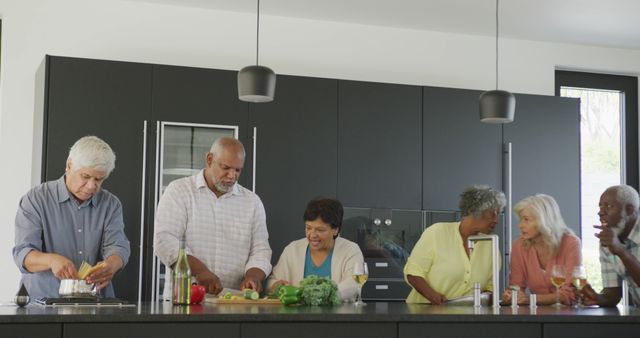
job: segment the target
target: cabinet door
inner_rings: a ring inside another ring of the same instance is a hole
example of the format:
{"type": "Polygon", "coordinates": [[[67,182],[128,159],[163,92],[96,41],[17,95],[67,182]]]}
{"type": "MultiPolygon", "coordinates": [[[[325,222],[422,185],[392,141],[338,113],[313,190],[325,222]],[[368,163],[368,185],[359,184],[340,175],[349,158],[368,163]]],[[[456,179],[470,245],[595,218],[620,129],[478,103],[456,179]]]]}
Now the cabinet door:
{"type": "MultiPolygon", "coordinates": [[[[577,99],[532,95],[516,95],[516,113],[514,122],[504,126],[504,140],[512,143],[512,200],[514,205],[523,198],[540,192],[553,196],[558,203],[566,223],[576,234],[580,235],[580,159],[579,136],[579,103],[577,99]]],[[[515,212],[512,218],[514,230],[512,234],[513,240],[519,236],[517,225],[518,220],[515,212]]]]}
{"type": "Polygon", "coordinates": [[[586,338],[609,337],[635,337],[640,331],[640,326],[636,323],[552,323],[545,323],[543,326],[543,337],[548,338],[577,337],[586,338]]]}
{"type": "Polygon", "coordinates": [[[508,338],[516,336],[520,338],[538,338],[543,337],[542,332],[542,325],[535,323],[528,323],[524,322],[514,323],[493,323],[489,322],[461,323],[458,322],[453,325],[450,323],[400,323],[398,330],[398,338],[421,338],[442,337],[455,338],[459,337],[494,338],[499,338],[503,337],[508,338]]]}
{"type": "Polygon", "coordinates": [[[265,338],[298,338],[302,336],[306,338],[322,338],[326,337],[339,338],[367,337],[368,338],[396,338],[397,334],[396,323],[390,323],[333,322],[314,323],[312,322],[303,322],[285,323],[282,322],[278,323],[243,323],[241,329],[241,338],[252,338],[256,337],[265,338]]]}
{"type": "Polygon", "coordinates": [[[421,198],[422,162],[422,110],[421,87],[404,85],[345,81],[339,81],[338,98],[338,196],[345,205],[355,207],[391,208],[406,209],[420,209],[422,204],[421,198]]]}
{"type": "Polygon", "coordinates": [[[273,251],[272,260],[275,263],[286,245],[293,240],[304,237],[304,226],[303,215],[307,202],[316,196],[336,197],[337,172],[337,80],[333,80],[279,75],[275,100],[270,103],[250,104],[250,125],[256,128],[257,133],[256,146],[257,159],[256,164],[256,192],[262,200],[266,209],[270,243],[273,251]]]}
{"type": "Polygon", "coordinates": [[[422,209],[427,210],[436,210],[445,211],[458,210],[458,202],[460,194],[466,187],[475,184],[485,184],[502,190],[502,137],[500,125],[479,122],[478,101],[481,91],[431,87],[423,87],[423,105],[423,198],[422,209]]]}
{"type": "Polygon", "coordinates": [[[236,323],[174,322],[169,323],[70,323],[64,325],[64,332],[61,338],[84,338],[88,336],[95,338],[111,338],[115,337],[122,338],[155,338],[159,337],[168,338],[201,337],[232,338],[236,338],[240,337],[240,324],[236,323]]]}
{"type": "Polygon", "coordinates": [[[62,338],[62,324],[51,324],[19,323],[12,324],[2,323],[0,326],[0,331],[3,337],[11,338],[16,337],[28,337],[51,338],[62,338]]]}
{"type": "Polygon", "coordinates": [[[126,234],[131,244],[131,256],[125,268],[115,276],[113,283],[116,296],[122,299],[133,301],[138,299],[139,260],[142,164],[144,135],[143,134],[143,121],[150,118],[151,81],[151,66],[142,64],[60,57],[48,57],[47,68],[48,79],[46,89],[43,160],[43,180],[53,180],[59,178],[64,172],[69,147],[79,138],[88,135],[96,135],[110,144],[117,157],[115,169],[102,187],[117,195],[122,203],[126,234]]]}

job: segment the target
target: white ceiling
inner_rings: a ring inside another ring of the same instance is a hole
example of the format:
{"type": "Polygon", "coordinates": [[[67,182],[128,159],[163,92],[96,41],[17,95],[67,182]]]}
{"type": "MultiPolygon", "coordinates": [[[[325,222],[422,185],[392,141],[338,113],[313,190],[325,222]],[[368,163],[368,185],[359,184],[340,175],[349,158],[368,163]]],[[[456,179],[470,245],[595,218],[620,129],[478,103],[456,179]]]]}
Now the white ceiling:
{"type": "MultiPolygon", "coordinates": [[[[500,36],[520,39],[640,49],[640,0],[502,0],[500,4],[500,36]]],[[[495,35],[495,0],[261,0],[261,14],[379,26],[491,36],[495,35]]],[[[241,12],[256,13],[256,1],[252,0],[127,0],[133,1],[241,12]]]]}

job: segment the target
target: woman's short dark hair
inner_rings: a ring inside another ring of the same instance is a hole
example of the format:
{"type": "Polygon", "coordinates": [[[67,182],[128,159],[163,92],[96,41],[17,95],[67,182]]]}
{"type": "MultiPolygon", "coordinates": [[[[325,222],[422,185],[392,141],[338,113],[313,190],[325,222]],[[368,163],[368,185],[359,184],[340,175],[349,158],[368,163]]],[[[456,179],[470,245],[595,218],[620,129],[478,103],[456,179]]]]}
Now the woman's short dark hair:
{"type": "Polygon", "coordinates": [[[337,200],[329,198],[318,197],[310,201],[307,205],[303,217],[305,221],[313,221],[319,218],[324,222],[330,225],[334,229],[338,229],[338,234],[341,229],[344,211],[341,203],[337,200]]]}

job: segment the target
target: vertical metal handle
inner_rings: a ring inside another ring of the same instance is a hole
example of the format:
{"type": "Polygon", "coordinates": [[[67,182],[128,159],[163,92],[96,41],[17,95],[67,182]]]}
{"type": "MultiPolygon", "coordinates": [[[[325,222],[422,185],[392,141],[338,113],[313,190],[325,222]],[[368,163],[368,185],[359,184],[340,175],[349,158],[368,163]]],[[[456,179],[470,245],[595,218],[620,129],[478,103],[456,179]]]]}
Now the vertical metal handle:
{"type": "Polygon", "coordinates": [[[144,231],[145,209],[144,205],[145,201],[145,192],[146,170],[146,159],[147,125],[147,120],[144,120],[143,125],[143,137],[142,160],[142,170],[141,193],[140,223],[140,232],[139,255],[139,266],[138,289],[138,302],[142,302],[142,278],[143,274],[144,242],[144,231]]]}
{"type": "Polygon", "coordinates": [[[257,127],[253,127],[253,155],[252,176],[252,190],[255,194],[256,192],[256,170],[257,150],[257,127]]]}
{"type": "MultiPolygon", "coordinates": [[[[159,173],[161,169],[159,166],[160,164],[160,135],[161,131],[160,126],[161,126],[160,121],[157,121],[156,128],[156,156],[154,184],[155,186],[154,204],[154,208],[153,212],[155,221],[157,205],[159,198],[159,173]]],[[[154,252],[152,255],[152,290],[151,301],[154,302],[159,299],[158,295],[159,289],[159,266],[158,260],[154,252]]]]}
{"type": "Polygon", "coordinates": [[[512,203],[512,158],[512,143],[508,142],[506,145],[506,152],[507,162],[506,164],[507,168],[506,172],[507,208],[506,212],[507,220],[506,224],[507,232],[507,241],[508,247],[505,251],[510,252],[512,245],[512,212],[513,208],[512,203]]]}
{"type": "Polygon", "coordinates": [[[621,302],[623,307],[625,311],[628,311],[629,303],[629,292],[628,281],[625,279],[623,279],[622,282],[622,297],[621,302]]]}
{"type": "Polygon", "coordinates": [[[498,239],[497,235],[492,235],[491,239],[492,249],[492,255],[493,287],[492,299],[494,309],[500,309],[500,298],[501,292],[499,278],[499,263],[498,265],[499,260],[498,256],[499,248],[498,239]]]}

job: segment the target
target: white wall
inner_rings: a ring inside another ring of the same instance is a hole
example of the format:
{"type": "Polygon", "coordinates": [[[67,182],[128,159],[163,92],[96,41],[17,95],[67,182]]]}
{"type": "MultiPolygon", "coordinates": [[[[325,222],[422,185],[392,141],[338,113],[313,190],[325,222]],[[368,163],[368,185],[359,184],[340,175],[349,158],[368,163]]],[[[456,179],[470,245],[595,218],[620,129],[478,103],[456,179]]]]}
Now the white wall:
{"type": "MultiPolygon", "coordinates": [[[[35,72],[45,54],[190,66],[236,70],[255,61],[255,16],[248,14],[105,0],[0,0],[0,15],[2,19],[2,45],[0,87],[0,165],[0,252],[0,302],[11,299],[17,290],[19,275],[12,258],[14,215],[19,198],[38,181],[40,165],[41,123],[39,116],[34,118],[35,72]]],[[[494,85],[494,42],[492,38],[376,27],[263,16],[261,28],[261,63],[270,66],[276,73],[322,77],[478,89],[492,89],[494,85]]],[[[555,67],[640,75],[640,51],[511,40],[501,40],[501,87],[514,92],[553,95],[555,67]]],[[[60,159],[61,171],[65,159],[60,159]]]]}

